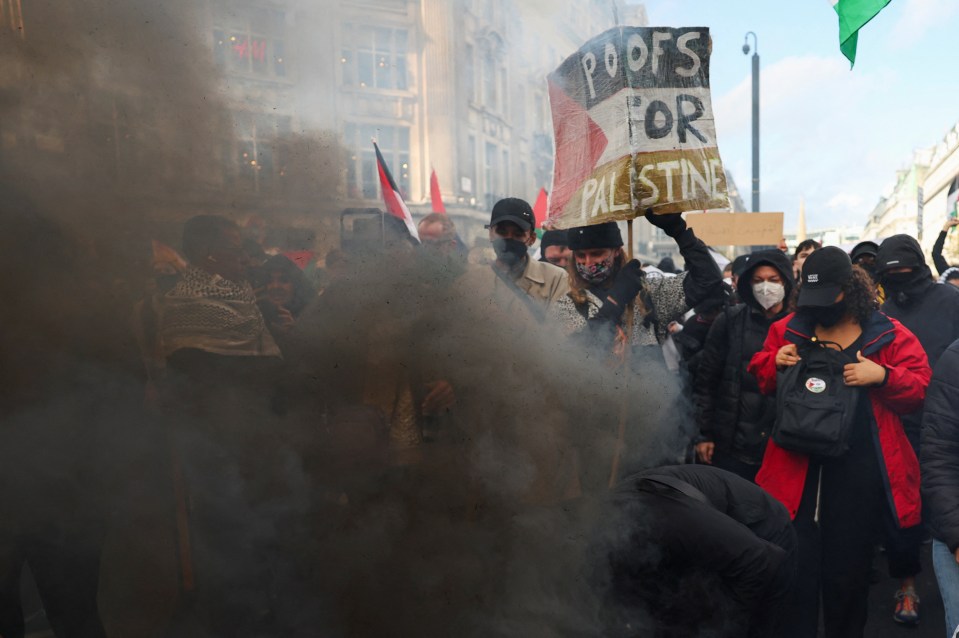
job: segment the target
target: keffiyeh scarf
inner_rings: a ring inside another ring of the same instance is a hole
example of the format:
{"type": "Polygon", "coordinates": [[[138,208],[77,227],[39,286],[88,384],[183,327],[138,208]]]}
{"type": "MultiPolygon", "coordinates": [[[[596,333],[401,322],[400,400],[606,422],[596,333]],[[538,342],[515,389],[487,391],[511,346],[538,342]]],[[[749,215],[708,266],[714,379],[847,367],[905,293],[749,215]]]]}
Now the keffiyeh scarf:
{"type": "Polygon", "coordinates": [[[280,351],[267,329],[250,284],[233,282],[191,266],[186,271],[178,283],[162,300],[160,312],[160,337],[162,354],[165,358],[177,350],[190,348],[223,355],[252,356],[280,356],[280,351]]]}

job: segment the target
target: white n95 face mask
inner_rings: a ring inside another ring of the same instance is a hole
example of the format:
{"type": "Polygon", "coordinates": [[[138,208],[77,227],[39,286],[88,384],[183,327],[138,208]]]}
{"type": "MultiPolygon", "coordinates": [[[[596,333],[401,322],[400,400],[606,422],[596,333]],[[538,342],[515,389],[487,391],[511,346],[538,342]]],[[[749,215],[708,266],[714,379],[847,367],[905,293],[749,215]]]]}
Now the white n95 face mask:
{"type": "Polygon", "coordinates": [[[782,284],[771,282],[761,282],[752,285],[752,291],[755,298],[760,305],[766,310],[771,308],[782,302],[785,296],[785,288],[782,284]]]}

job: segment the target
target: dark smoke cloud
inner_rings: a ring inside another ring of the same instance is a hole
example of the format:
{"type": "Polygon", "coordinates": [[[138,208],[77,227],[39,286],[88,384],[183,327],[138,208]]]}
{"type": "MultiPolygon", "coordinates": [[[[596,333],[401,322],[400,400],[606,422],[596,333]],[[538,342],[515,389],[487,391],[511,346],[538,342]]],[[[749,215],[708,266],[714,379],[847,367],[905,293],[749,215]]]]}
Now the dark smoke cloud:
{"type": "MultiPolygon", "coordinates": [[[[354,262],[349,279],[326,292],[300,326],[298,346],[283,371],[247,379],[241,387],[198,387],[203,403],[257,444],[263,474],[227,462],[223,487],[232,494],[225,516],[243,526],[254,544],[272,545],[272,605],[288,636],[601,635],[603,571],[592,546],[605,517],[594,497],[605,493],[625,389],[624,372],[574,347],[568,337],[502,312],[469,292],[454,289],[415,253],[401,252],[354,262]],[[357,440],[348,426],[371,418],[362,397],[376,370],[400,370],[421,396],[422,382],[446,378],[459,399],[451,414],[428,422],[437,440],[409,449],[357,440]]],[[[178,602],[169,434],[162,419],[141,407],[145,374],[130,330],[132,304],[141,294],[150,238],[174,242],[185,211],[257,213],[271,224],[271,210],[223,185],[223,145],[231,140],[229,97],[211,58],[199,17],[206,2],[101,0],[73,3],[36,0],[27,4],[27,38],[0,37],[0,124],[18,133],[17,145],[0,153],[0,295],[5,300],[0,311],[2,505],[27,533],[47,518],[75,521],[92,536],[77,545],[87,549],[106,539],[100,604],[110,635],[159,635],[178,602]]],[[[675,381],[639,354],[629,381],[629,469],[676,459],[679,439],[675,381]]],[[[288,202],[335,202],[344,159],[331,134],[312,128],[291,133],[288,202]]],[[[229,572],[233,548],[197,545],[207,555],[200,566],[229,572]]],[[[190,452],[218,454],[218,440],[201,426],[185,442],[190,452]]],[[[177,406],[196,419],[201,403],[177,406]]],[[[237,593],[236,604],[258,605],[237,593]]]]}

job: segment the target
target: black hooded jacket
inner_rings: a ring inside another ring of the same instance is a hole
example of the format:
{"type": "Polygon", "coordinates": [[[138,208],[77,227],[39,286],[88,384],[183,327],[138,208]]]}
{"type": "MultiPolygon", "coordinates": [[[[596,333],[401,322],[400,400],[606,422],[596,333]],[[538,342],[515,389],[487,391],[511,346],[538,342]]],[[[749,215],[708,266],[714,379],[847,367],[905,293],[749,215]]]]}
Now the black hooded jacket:
{"type": "Polygon", "coordinates": [[[796,536],[786,509],[761,488],[731,473],[704,465],[682,465],[657,468],[626,477],[616,488],[610,502],[613,509],[604,520],[615,520],[617,524],[605,528],[609,543],[604,554],[609,562],[609,621],[604,636],[651,636],[662,637],[702,635],[742,638],[781,636],[779,605],[790,596],[796,557],[796,536]],[[637,619],[646,629],[651,615],[656,630],[636,631],[637,619]]]}
{"type": "Polygon", "coordinates": [[[959,289],[950,285],[939,285],[934,282],[918,241],[907,235],[895,235],[885,240],[880,247],[877,257],[877,270],[886,293],[886,300],[881,310],[889,316],[898,320],[918,338],[928,357],[930,366],[934,368],[940,356],[959,336],[959,289]],[[914,279],[904,288],[899,290],[890,285],[887,278],[889,270],[898,267],[914,267],[914,279]]]}
{"type": "Polygon", "coordinates": [[[948,545],[950,552],[955,552],[959,547],[959,340],[940,356],[927,392],[922,423],[921,452],[921,481],[922,497],[925,508],[924,518],[933,536],[948,545]]]}
{"type": "MultiPolygon", "coordinates": [[[[883,241],[878,252],[876,264],[878,273],[886,294],[886,300],[881,309],[887,315],[898,320],[917,337],[926,353],[931,368],[935,368],[940,357],[959,336],[959,289],[951,285],[941,285],[934,282],[918,241],[910,236],[902,234],[890,237],[883,241]],[[912,280],[902,289],[891,286],[888,280],[888,270],[908,266],[914,269],[912,280]]],[[[922,412],[902,416],[903,426],[914,447],[918,446],[919,432],[922,412]]]]}
{"type": "Polygon", "coordinates": [[[787,314],[785,309],[773,318],[768,318],[753,294],[751,280],[753,272],[761,265],[773,266],[781,275],[785,288],[784,305],[788,304],[794,284],[791,264],[784,254],[776,249],[754,252],[748,263],[748,268],[740,275],[737,288],[739,296],[744,302],[721,313],[711,327],[701,356],[693,390],[701,439],[716,443],[717,453],[730,455],[743,462],[753,465],[760,464],[776,414],[775,398],[761,394],[756,378],[747,371],[752,355],[761,350],[770,325],[787,314]]]}

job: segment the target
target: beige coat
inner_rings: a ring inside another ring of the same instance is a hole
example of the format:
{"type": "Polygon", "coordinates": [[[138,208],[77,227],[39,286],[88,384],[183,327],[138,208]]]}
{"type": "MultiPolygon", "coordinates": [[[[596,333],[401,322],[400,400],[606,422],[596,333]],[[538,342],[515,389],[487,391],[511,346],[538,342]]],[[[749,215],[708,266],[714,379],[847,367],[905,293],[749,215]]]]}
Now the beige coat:
{"type": "MultiPolygon", "coordinates": [[[[498,309],[508,316],[518,313],[532,315],[529,304],[518,296],[517,291],[511,287],[492,269],[496,266],[472,266],[457,284],[473,298],[495,303],[498,309]]],[[[568,290],[568,279],[565,271],[553,265],[528,258],[522,274],[514,280],[518,289],[526,293],[531,300],[542,309],[544,316],[554,305],[567,296],[568,290]]]]}

